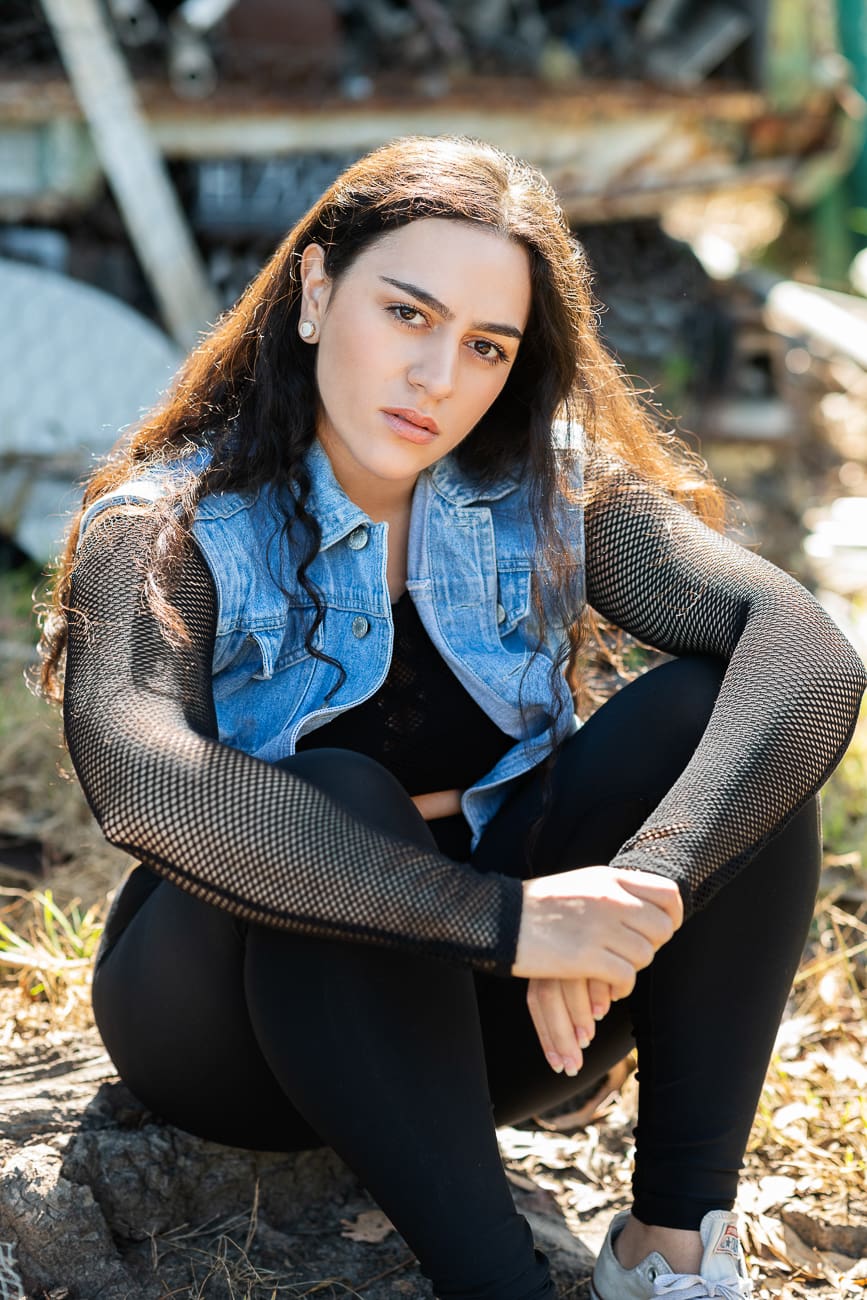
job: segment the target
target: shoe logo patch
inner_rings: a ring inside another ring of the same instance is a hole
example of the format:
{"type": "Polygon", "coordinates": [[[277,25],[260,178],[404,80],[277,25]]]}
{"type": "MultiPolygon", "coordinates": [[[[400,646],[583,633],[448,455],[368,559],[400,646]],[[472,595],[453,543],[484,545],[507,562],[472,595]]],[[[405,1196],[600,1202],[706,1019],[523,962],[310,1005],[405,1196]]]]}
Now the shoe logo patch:
{"type": "Polygon", "coordinates": [[[740,1245],[738,1231],[735,1225],[731,1224],[726,1227],[715,1248],[714,1254],[721,1254],[731,1256],[739,1260],[740,1258],[740,1245]]]}

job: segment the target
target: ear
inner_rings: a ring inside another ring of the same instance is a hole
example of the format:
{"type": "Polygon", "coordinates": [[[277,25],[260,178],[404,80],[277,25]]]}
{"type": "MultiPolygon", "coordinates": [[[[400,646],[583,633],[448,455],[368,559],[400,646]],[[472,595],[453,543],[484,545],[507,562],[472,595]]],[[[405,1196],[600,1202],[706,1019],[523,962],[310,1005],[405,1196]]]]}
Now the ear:
{"type": "Polygon", "coordinates": [[[303,251],[300,262],[300,280],[302,288],[301,320],[310,320],[320,326],[326,310],[332,283],[324,268],[325,252],[321,245],[313,243],[307,246],[303,251]]]}

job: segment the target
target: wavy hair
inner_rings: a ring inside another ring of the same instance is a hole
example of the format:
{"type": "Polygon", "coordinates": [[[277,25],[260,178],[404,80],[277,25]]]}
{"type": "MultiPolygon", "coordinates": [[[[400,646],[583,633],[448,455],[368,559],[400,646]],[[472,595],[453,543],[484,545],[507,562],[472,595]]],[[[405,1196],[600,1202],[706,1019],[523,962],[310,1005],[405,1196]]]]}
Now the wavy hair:
{"type": "MultiPolygon", "coordinates": [[[[559,667],[572,668],[581,638],[573,601],[574,567],[557,527],[557,502],[567,490],[570,466],[551,435],[558,417],[581,427],[586,449],[630,466],[719,527],[723,500],[700,463],[673,434],[665,432],[600,342],[589,266],[551,187],[538,170],[488,144],[466,138],[414,136],[382,146],[346,169],[289,233],[235,305],[222,316],[185,361],[168,395],[90,477],[53,577],[49,606],[43,620],[41,686],[50,699],[62,698],[67,607],[83,510],[122,482],[203,446],[211,452],[207,467],[152,509],[159,518],[147,567],[145,596],[169,636],[183,638],[184,628],[172,604],[172,575],[187,543],[198,500],[211,493],[279,485],[288,490],[293,515],[282,522],[286,530],[300,524],[304,545],[296,574],[315,611],[306,635],[309,652],[322,658],[311,641],[324,616],[323,602],[307,572],[321,544],[318,520],[306,509],[311,486],[304,457],[315,436],[318,407],[314,350],[299,338],[301,252],[312,242],[325,248],[325,271],[335,282],[377,238],[410,222],[431,217],[480,224],[522,244],[529,255],[532,296],[530,318],[515,362],[501,393],[453,454],[465,472],[485,482],[516,473],[529,485],[538,546],[557,601],[535,599],[543,635],[553,607],[569,636],[559,667]]],[[[605,491],[604,475],[591,490],[605,491]]]]}

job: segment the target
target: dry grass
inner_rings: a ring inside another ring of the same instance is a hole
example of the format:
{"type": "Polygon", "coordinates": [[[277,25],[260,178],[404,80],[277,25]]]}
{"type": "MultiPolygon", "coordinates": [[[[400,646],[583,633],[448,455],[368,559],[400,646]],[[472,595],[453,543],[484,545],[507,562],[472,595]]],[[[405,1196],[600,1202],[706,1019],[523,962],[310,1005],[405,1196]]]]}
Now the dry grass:
{"type": "Polygon", "coordinates": [[[151,1235],[151,1264],[153,1272],[165,1288],[160,1300],[208,1300],[216,1294],[229,1300],[279,1300],[284,1297],[300,1300],[315,1296],[319,1300],[361,1300],[365,1290],[375,1283],[395,1277],[416,1261],[412,1256],[353,1285],[340,1277],[300,1278],[298,1269],[277,1270],[260,1266],[251,1258],[258,1231],[258,1185],[251,1212],[193,1228],[183,1225],[164,1233],[151,1235]],[[177,1267],[179,1258],[190,1279],[180,1287],[162,1281],[168,1260],[177,1267]]]}
{"type": "Polygon", "coordinates": [[[173,1284],[166,1284],[161,1299],[206,1300],[218,1284],[229,1300],[274,1300],[286,1296],[296,1297],[301,1294],[288,1275],[259,1267],[251,1261],[249,1252],[256,1235],[257,1218],[255,1205],[250,1215],[238,1215],[222,1221],[193,1228],[183,1225],[167,1232],[151,1236],[151,1265],[154,1273],[162,1283],[166,1262],[170,1257],[175,1263],[180,1255],[190,1279],[180,1289],[173,1284]]]}

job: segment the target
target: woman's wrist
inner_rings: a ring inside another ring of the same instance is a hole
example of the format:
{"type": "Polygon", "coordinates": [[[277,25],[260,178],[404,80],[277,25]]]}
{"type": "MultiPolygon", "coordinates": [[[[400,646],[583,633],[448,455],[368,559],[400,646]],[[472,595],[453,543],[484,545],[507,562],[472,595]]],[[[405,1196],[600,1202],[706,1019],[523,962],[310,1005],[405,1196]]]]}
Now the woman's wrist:
{"type": "Polygon", "coordinates": [[[458,789],[433,792],[412,796],[412,800],[425,822],[461,813],[461,803],[462,791],[458,789]]]}

